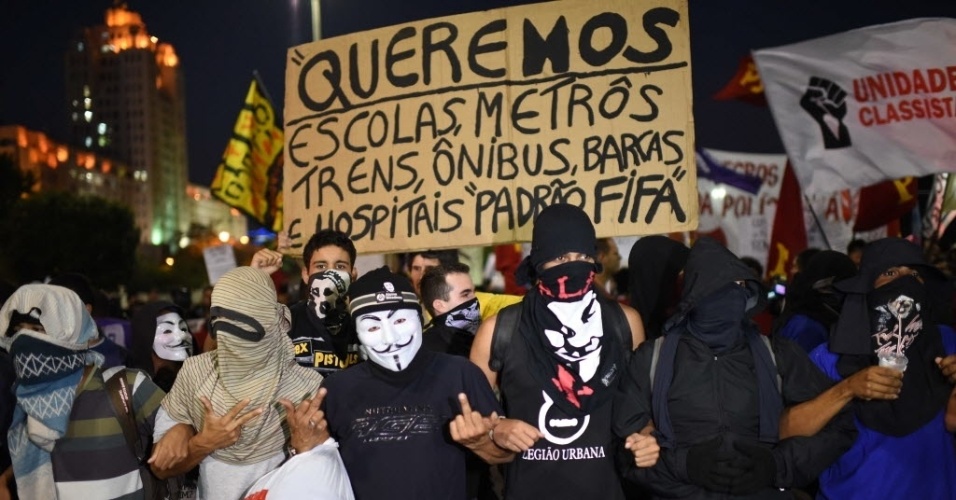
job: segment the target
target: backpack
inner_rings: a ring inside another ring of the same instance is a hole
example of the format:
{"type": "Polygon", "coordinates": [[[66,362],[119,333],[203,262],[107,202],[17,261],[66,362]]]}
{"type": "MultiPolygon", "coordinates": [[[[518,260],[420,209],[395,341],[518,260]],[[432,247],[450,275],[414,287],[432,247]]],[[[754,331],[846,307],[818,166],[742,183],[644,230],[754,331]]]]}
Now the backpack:
{"type": "MultiPolygon", "coordinates": [[[[498,312],[492,338],[489,366],[493,371],[500,373],[503,367],[504,361],[510,348],[512,340],[519,327],[522,303],[521,302],[504,307],[498,312]]],[[[616,302],[606,301],[599,299],[602,315],[607,314],[606,322],[624,347],[627,354],[633,350],[633,339],[627,318],[622,308],[616,302]]]]}

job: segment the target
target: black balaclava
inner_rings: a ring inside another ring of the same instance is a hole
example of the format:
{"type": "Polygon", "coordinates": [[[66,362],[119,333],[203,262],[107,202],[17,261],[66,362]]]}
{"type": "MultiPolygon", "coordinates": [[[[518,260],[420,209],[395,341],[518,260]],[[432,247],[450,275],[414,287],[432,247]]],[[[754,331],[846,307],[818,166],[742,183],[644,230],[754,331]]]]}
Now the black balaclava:
{"type": "Polygon", "coordinates": [[[837,371],[844,379],[869,366],[878,365],[877,351],[900,349],[908,359],[900,394],[897,400],[856,401],[856,414],[862,424],[885,435],[904,436],[918,429],[934,418],[946,406],[952,388],[935,364],[935,358],[946,355],[938,328],[940,313],[948,305],[951,295],[943,275],[926,261],[919,247],[903,239],[886,238],[870,243],[865,247],[858,276],[837,283],[836,287],[847,294],[840,317],[830,339],[830,351],[841,356],[837,362],[837,371]],[[924,283],[911,276],[899,277],[877,289],[873,285],[877,277],[888,268],[905,266],[917,271],[924,283]],[[903,325],[901,338],[893,338],[903,325]],[[907,314],[899,314],[901,306],[907,314]]]}
{"type": "Polygon", "coordinates": [[[855,276],[857,270],[856,265],[843,253],[830,250],[817,252],[808,262],[805,268],[796,274],[787,290],[785,304],[781,315],[775,323],[775,332],[784,326],[790,318],[797,314],[804,314],[828,328],[837,321],[842,305],[843,294],[833,287],[832,283],[855,276]]]}
{"type": "Polygon", "coordinates": [[[625,359],[623,346],[616,339],[632,332],[611,332],[593,281],[600,265],[585,261],[566,262],[545,270],[542,265],[569,252],[575,252],[595,258],[597,251],[595,231],[589,217],[579,208],[565,203],[546,207],[535,220],[531,253],[522,263],[516,274],[519,283],[535,283],[522,302],[520,332],[528,347],[533,376],[555,403],[568,415],[583,416],[611,397],[625,359]]]}
{"type": "Polygon", "coordinates": [[[682,243],[660,235],[641,237],[632,247],[628,258],[630,303],[641,315],[645,333],[647,339],[652,339],[660,336],[664,323],[680,300],[678,286],[679,276],[686,263],[689,249],[682,243]]]}
{"type": "Polygon", "coordinates": [[[669,416],[668,395],[675,368],[676,353],[682,336],[686,334],[702,342],[717,355],[745,344],[749,346],[754,361],[759,403],[759,437],[762,442],[776,442],[779,432],[779,417],[782,410],[782,400],[776,383],[777,371],[772,358],[750,318],[764,307],[766,295],[757,275],[734,254],[711,238],[704,237],[698,240],[690,251],[685,269],[683,297],[677,312],[665,323],[664,334],[654,380],[652,406],[654,420],[662,447],[673,448],[677,442],[669,416]]]}

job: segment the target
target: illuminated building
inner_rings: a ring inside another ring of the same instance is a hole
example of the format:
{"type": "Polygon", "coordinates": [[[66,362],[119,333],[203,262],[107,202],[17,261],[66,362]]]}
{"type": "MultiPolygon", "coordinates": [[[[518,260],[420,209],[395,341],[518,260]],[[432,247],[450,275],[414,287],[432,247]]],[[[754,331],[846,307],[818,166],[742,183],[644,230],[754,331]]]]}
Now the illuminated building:
{"type": "MultiPolygon", "coordinates": [[[[17,125],[0,126],[0,155],[8,155],[21,171],[29,173],[35,181],[32,192],[57,191],[101,197],[129,207],[133,213],[135,222],[144,243],[153,227],[152,210],[148,203],[150,188],[147,176],[136,176],[135,171],[124,162],[113,160],[100,154],[51,141],[43,132],[32,131],[17,125]]],[[[247,234],[246,217],[224,203],[212,198],[207,187],[189,184],[184,187],[184,201],[181,207],[183,218],[190,224],[204,228],[208,234],[218,234],[224,231],[237,236],[247,234]]]]}
{"type": "Polygon", "coordinates": [[[21,171],[30,173],[35,182],[32,192],[51,191],[61,191],[84,195],[98,196],[129,207],[133,213],[136,226],[140,229],[141,235],[148,234],[152,226],[151,211],[146,202],[150,190],[145,178],[135,178],[132,170],[126,163],[110,159],[100,154],[72,147],[52,141],[42,132],[30,131],[21,125],[0,126],[0,155],[9,155],[21,171]]]}
{"type": "Polygon", "coordinates": [[[151,222],[142,239],[157,245],[170,243],[183,232],[188,224],[184,207],[188,168],[186,149],[184,91],[179,62],[173,47],[149,34],[139,14],[119,5],[107,10],[105,25],[84,28],[71,43],[66,55],[66,78],[70,141],[73,145],[126,162],[133,180],[144,182],[149,188],[142,195],[151,222]]]}

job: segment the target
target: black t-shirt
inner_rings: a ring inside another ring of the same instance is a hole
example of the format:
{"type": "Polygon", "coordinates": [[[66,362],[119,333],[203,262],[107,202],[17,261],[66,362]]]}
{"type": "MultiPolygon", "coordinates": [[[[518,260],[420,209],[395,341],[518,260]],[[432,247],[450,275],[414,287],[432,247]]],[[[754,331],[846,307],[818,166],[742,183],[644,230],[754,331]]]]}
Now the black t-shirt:
{"type": "Polygon", "coordinates": [[[538,499],[561,500],[624,500],[614,460],[622,445],[611,431],[612,403],[610,399],[582,418],[569,415],[553,402],[531,373],[532,365],[527,342],[519,332],[514,333],[509,351],[504,358],[499,380],[507,417],[520,419],[538,428],[544,436],[531,448],[520,454],[506,468],[505,497],[510,500],[538,499]]]}
{"type": "Polygon", "coordinates": [[[475,335],[467,331],[449,326],[443,323],[444,315],[433,319],[432,323],[424,331],[422,348],[435,352],[440,352],[468,358],[475,335]],[[439,320],[440,318],[441,322],[435,322],[439,320]]]}
{"type": "Polygon", "coordinates": [[[486,416],[500,410],[487,380],[478,368],[463,358],[421,350],[408,368],[400,372],[388,371],[369,361],[331,375],[322,382],[328,391],[324,401],[324,408],[331,435],[337,440],[357,500],[396,499],[465,499],[465,465],[466,449],[452,441],[449,432],[449,422],[462,411],[456,395],[462,392],[467,393],[472,408],[486,416]]]}
{"type": "Polygon", "coordinates": [[[308,303],[301,301],[290,307],[292,322],[292,328],[289,333],[295,347],[295,359],[300,366],[312,368],[325,376],[358,363],[360,361],[358,348],[359,344],[357,334],[351,321],[346,321],[339,333],[333,335],[323,325],[319,329],[312,321],[322,321],[315,318],[309,318],[308,303]]]}

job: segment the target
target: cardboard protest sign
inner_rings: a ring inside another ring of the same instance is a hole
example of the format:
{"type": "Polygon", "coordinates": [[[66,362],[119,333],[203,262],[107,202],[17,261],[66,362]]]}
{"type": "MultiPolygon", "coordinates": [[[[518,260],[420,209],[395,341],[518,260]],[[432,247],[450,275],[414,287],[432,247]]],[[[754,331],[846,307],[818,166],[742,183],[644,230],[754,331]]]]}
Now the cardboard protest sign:
{"type": "Polygon", "coordinates": [[[697,225],[697,207],[688,28],[686,0],[658,0],[651,2],[566,0],[409,23],[297,46],[288,51],[285,113],[285,226],[295,249],[319,229],[334,228],[350,234],[361,253],[495,244],[530,240],[533,217],[549,204],[564,202],[580,206],[591,216],[601,237],[691,230],[697,225]]]}

